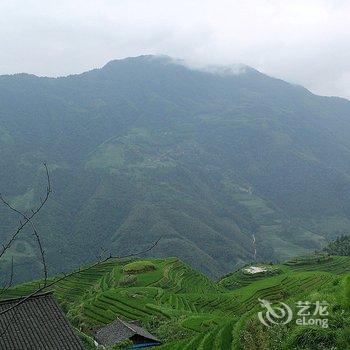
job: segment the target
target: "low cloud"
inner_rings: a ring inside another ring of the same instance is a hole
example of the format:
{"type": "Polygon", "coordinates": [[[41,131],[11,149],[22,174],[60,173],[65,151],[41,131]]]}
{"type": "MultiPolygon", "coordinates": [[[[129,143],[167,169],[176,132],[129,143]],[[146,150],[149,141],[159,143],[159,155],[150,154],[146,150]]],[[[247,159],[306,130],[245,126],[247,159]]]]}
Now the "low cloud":
{"type": "Polygon", "coordinates": [[[152,0],[76,0],[72,1],[30,0],[5,0],[0,3],[1,18],[0,45],[0,74],[27,72],[39,75],[57,76],[80,72],[104,65],[108,60],[143,54],[165,54],[199,66],[235,65],[240,62],[249,65],[263,72],[304,86],[319,94],[336,95],[350,98],[350,1],[324,0],[251,0],[243,1],[221,0],[184,1],[152,0]]]}

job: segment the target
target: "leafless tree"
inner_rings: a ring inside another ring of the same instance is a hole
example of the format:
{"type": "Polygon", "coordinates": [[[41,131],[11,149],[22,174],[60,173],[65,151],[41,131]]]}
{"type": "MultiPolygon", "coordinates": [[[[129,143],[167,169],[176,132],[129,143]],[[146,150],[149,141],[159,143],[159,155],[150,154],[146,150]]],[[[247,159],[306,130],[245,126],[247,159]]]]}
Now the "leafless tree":
{"type": "MultiPolygon", "coordinates": [[[[23,303],[31,297],[49,290],[56,284],[71,276],[84,272],[108,261],[112,259],[123,259],[141,255],[152,250],[157,245],[161,238],[158,239],[147,248],[140,251],[124,255],[114,255],[110,252],[107,257],[103,258],[101,254],[100,258],[96,262],[86,267],[75,270],[69,273],[63,273],[57,277],[53,278],[52,280],[48,280],[48,269],[41,237],[37,228],[33,220],[40,212],[47,202],[52,192],[50,175],[47,164],[44,163],[47,184],[46,188],[45,197],[40,199],[39,205],[28,214],[16,208],[0,194],[0,201],[13,212],[20,215],[21,219],[17,227],[2,246],[0,254],[0,260],[4,257],[5,253],[10,249],[23,230],[26,226],[30,227],[36,240],[41,259],[43,278],[43,284],[39,286],[32,292],[18,300],[18,302],[0,312],[0,316],[10,311],[14,310],[11,320],[15,317],[16,309],[23,303]]],[[[13,285],[14,267],[13,259],[12,257],[10,275],[8,280],[0,290],[0,298],[13,285]]],[[[9,323],[0,334],[0,337],[8,330],[9,323]]]]}
{"type": "MultiPolygon", "coordinates": [[[[6,242],[2,244],[2,248],[0,254],[0,260],[4,257],[5,253],[10,249],[20,234],[28,224],[31,228],[34,236],[37,242],[41,258],[42,265],[44,278],[44,284],[46,284],[48,275],[47,266],[45,258],[45,254],[39,233],[33,221],[33,220],[39,213],[43,208],[47,202],[52,192],[50,174],[46,163],[44,163],[45,170],[47,183],[45,197],[40,199],[40,204],[28,214],[23,212],[11,205],[9,201],[5,199],[0,192],[0,202],[1,202],[12,211],[20,216],[21,218],[17,227],[14,231],[9,237],[6,242]]],[[[12,259],[10,280],[2,289],[2,294],[9,288],[12,286],[13,280],[13,257],[12,259]]]]}

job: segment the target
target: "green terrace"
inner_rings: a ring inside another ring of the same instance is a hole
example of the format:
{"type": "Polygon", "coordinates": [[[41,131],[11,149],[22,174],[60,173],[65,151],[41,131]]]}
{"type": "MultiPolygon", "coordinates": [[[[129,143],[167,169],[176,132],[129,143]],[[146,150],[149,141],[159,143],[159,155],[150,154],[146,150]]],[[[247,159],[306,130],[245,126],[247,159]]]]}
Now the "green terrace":
{"type": "MultiPolygon", "coordinates": [[[[328,300],[330,304],[338,303],[334,311],[335,315],[344,308],[342,296],[350,269],[350,258],[323,254],[315,254],[294,259],[282,264],[275,265],[261,264],[244,267],[224,277],[218,282],[213,281],[176,258],[119,261],[113,260],[74,274],[53,285],[52,289],[71,322],[78,330],[86,335],[85,339],[87,347],[93,349],[89,336],[89,331],[92,327],[109,324],[118,317],[128,320],[139,320],[146,329],[157,335],[163,344],[157,349],[188,350],[273,349],[273,334],[257,322],[256,314],[261,307],[258,299],[264,299],[274,302],[284,301],[293,303],[297,300],[312,300],[316,296],[322,300],[328,300]],[[246,334],[254,326],[254,333],[260,332],[257,339],[261,339],[254,348],[246,334]]],[[[43,281],[36,281],[11,288],[2,295],[3,299],[26,295],[42,285],[43,281]]],[[[291,329],[284,341],[292,342],[291,338],[298,329],[291,329]]],[[[333,329],[335,336],[340,329],[333,329]]]]}

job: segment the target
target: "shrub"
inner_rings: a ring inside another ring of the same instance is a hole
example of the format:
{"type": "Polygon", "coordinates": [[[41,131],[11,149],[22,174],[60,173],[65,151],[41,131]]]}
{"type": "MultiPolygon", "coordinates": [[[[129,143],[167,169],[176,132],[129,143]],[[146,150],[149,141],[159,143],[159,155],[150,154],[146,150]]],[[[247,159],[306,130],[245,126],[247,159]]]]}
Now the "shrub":
{"type": "Polygon", "coordinates": [[[137,280],[137,277],[133,275],[128,275],[124,276],[119,280],[118,285],[122,287],[132,286],[136,284],[137,280]]]}
{"type": "Polygon", "coordinates": [[[345,306],[349,311],[350,309],[350,276],[347,276],[345,280],[344,293],[345,302],[345,306]]]}
{"type": "Polygon", "coordinates": [[[164,317],[160,316],[154,316],[147,321],[144,325],[146,329],[147,329],[152,333],[156,335],[162,342],[166,343],[182,339],[191,336],[194,332],[188,329],[186,329],[182,326],[182,322],[186,319],[186,316],[181,316],[177,318],[170,319],[170,320],[164,317]]]}
{"type": "Polygon", "coordinates": [[[133,343],[130,339],[126,339],[122,341],[109,348],[106,349],[108,350],[112,350],[127,349],[131,349],[133,344],[133,343]]]}
{"type": "Polygon", "coordinates": [[[123,272],[129,274],[135,274],[149,271],[153,271],[156,270],[156,265],[149,261],[139,260],[141,261],[136,261],[128,264],[123,267],[123,272]]]}
{"type": "Polygon", "coordinates": [[[297,327],[292,334],[287,345],[286,349],[292,349],[296,348],[305,349],[315,348],[320,349],[331,349],[336,343],[336,333],[332,330],[323,328],[297,327]]]}

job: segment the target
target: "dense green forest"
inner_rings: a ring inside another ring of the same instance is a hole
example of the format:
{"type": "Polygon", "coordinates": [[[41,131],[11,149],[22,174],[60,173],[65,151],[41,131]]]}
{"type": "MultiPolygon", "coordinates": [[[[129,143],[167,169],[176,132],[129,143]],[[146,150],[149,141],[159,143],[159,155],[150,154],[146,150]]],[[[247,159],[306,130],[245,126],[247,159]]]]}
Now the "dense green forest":
{"type": "MultiPolygon", "coordinates": [[[[118,254],[141,249],[162,235],[162,240],[152,253],[156,257],[176,256],[211,277],[218,277],[254,259],[273,262],[323,247],[327,241],[350,231],[350,103],[344,99],[315,96],[306,89],[267,76],[249,67],[242,67],[241,72],[203,71],[186,67],[166,57],[143,56],[110,62],[102,68],[81,74],[58,78],[47,78],[24,74],[0,76],[0,192],[19,208],[29,210],[37,203],[45,187],[44,161],[48,163],[54,191],[48,204],[36,221],[42,237],[51,274],[93,261],[103,248],[118,254]]],[[[34,278],[41,268],[32,235],[23,232],[8,256],[14,255],[17,279],[34,278]]],[[[6,207],[0,207],[0,237],[2,241],[11,233],[18,220],[6,207]]]]}

